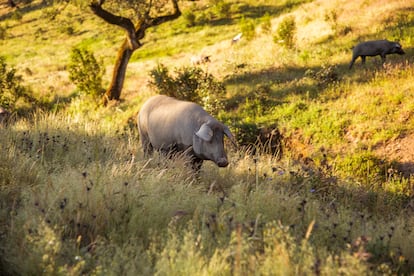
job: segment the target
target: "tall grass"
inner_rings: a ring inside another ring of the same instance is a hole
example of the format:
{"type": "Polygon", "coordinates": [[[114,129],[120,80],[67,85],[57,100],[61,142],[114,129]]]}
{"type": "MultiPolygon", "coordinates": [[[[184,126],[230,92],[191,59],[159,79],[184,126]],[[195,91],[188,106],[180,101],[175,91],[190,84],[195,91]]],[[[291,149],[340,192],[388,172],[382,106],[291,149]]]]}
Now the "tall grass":
{"type": "Polygon", "coordinates": [[[197,274],[304,273],[343,271],[350,273],[383,269],[411,271],[413,255],[410,243],[414,238],[409,230],[414,220],[402,209],[407,199],[377,190],[365,191],[333,177],[326,177],[310,164],[294,163],[288,158],[278,162],[264,155],[253,158],[242,152],[231,152],[233,162],[230,169],[219,170],[211,164],[206,163],[199,179],[195,179],[182,161],[167,160],[156,156],[150,160],[143,159],[135,133],[107,130],[100,120],[75,120],[68,114],[38,114],[31,120],[20,120],[0,132],[1,150],[2,248],[2,271],[6,273],[28,274],[47,273],[109,273],[172,274],[193,273],[197,274]]]}

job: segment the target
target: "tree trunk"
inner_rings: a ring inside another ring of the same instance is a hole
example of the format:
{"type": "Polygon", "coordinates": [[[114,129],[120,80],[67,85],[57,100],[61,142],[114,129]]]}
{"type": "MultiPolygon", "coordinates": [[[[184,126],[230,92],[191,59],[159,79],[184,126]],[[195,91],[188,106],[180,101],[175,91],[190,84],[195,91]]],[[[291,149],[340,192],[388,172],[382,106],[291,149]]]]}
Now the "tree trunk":
{"type": "Polygon", "coordinates": [[[145,13],[145,17],[139,20],[138,24],[135,27],[133,23],[129,18],[115,15],[102,8],[105,0],[95,1],[91,1],[89,5],[93,13],[108,23],[119,26],[126,31],[127,36],[118,52],[115,64],[111,83],[108,89],[107,89],[103,98],[103,104],[106,105],[111,100],[119,100],[124,83],[127,66],[134,51],[142,46],[140,40],[144,38],[146,29],[150,27],[153,27],[169,21],[174,20],[181,15],[178,5],[178,0],[172,0],[173,13],[153,18],[149,16],[152,0],[148,5],[148,9],[145,13]]]}
{"type": "Polygon", "coordinates": [[[116,59],[111,82],[108,88],[105,93],[103,100],[104,106],[111,100],[119,100],[123,86],[125,78],[127,66],[131,57],[133,53],[136,49],[130,47],[130,43],[129,43],[128,39],[125,39],[122,45],[118,51],[118,54],[116,59]]]}

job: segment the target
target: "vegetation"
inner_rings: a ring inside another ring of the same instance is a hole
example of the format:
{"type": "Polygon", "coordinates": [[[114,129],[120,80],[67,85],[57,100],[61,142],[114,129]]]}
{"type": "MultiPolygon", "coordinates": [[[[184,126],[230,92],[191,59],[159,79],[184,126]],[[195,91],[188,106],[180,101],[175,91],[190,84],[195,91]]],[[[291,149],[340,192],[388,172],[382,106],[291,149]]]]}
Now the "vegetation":
{"type": "Polygon", "coordinates": [[[73,48],[71,52],[70,61],[68,66],[69,78],[74,84],[76,84],[79,91],[87,94],[92,96],[96,98],[102,95],[104,91],[102,87],[102,77],[104,73],[104,69],[99,63],[91,52],[86,49],[80,48],[73,48]]]}
{"type": "Polygon", "coordinates": [[[0,107],[6,108],[15,109],[19,102],[21,102],[20,109],[24,103],[35,103],[36,99],[32,96],[28,88],[24,87],[21,83],[22,81],[22,77],[16,73],[16,69],[14,68],[9,69],[4,57],[0,56],[0,107]]]}
{"type": "Polygon", "coordinates": [[[274,39],[275,42],[279,42],[288,48],[293,48],[295,43],[294,39],[295,37],[296,27],[295,18],[292,16],[286,16],[280,24],[277,30],[277,33],[274,39]]]}
{"type": "MultiPolygon", "coordinates": [[[[114,26],[104,24],[89,11],[79,10],[78,6],[65,3],[50,7],[38,0],[19,3],[18,11],[1,6],[0,15],[8,39],[1,40],[0,104],[14,114],[0,127],[0,275],[94,275],[389,275],[410,275],[414,273],[414,203],[412,146],[414,139],[414,66],[412,62],[414,27],[411,11],[414,1],[345,1],[340,3],[300,1],[184,1],[180,7],[185,16],[148,30],[140,48],[131,56],[121,100],[105,107],[97,106],[94,100],[75,93],[77,84],[70,80],[71,49],[86,47],[93,55],[101,57],[105,72],[111,72],[116,49],[126,37],[114,26]],[[195,178],[185,165],[185,158],[166,159],[156,153],[151,159],[143,157],[135,122],[136,114],[145,99],[158,92],[191,94],[187,87],[197,90],[201,82],[201,94],[219,98],[223,107],[215,111],[216,117],[228,124],[240,143],[254,143],[260,133],[274,133],[283,142],[275,147],[282,156],[266,150],[269,142],[261,140],[252,147],[235,148],[227,143],[230,165],[221,169],[206,161],[199,176],[195,178]],[[352,71],[347,69],[355,42],[376,38],[398,39],[406,52],[406,56],[389,56],[384,66],[375,58],[368,59],[365,68],[358,62],[352,71]],[[294,48],[282,47],[273,40],[285,17],[295,19],[294,48]],[[246,21],[256,23],[253,37],[232,43],[231,39],[240,32],[246,21]],[[190,68],[190,57],[195,53],[211,55],[211,62],[190,68]],[[52,17],[43,16],[50,8],[62,10],[52,17]],[[367,10],[377,15],[371,18],[365,16],[367,10]]],[[[94,67],[79,74],[102,78],[102,85],[110,83],[112,76],[94,67]]]]}
{"type": "Polygon", "coordinates": [[[160,63],[157,67],[150,71],[151,78],[150,83],[154,86],[158,93],[170,96],[182,100],[195,102],[203,106],[205,110],[214,115],[215,115],[224,108],[223,102],[225,101],[225,88],[223,84],[218,81],[211,74],[205,73],[200,67],[184,67],[176,70],[174,77],[170,75],[167,68],[160,63]]]}

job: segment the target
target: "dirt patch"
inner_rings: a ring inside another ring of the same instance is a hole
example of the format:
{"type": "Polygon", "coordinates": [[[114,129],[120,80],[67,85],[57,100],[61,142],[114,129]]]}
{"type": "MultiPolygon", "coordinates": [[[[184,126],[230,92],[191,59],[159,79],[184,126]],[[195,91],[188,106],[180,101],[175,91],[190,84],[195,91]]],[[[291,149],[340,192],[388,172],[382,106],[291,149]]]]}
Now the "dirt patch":
{"type": "Polygon", "coordinates": [[[379,157],[386,160],[395,162],[397,170],[401,172],[405,176],[414,175],[414,133],[404,137],[396,139],[380,145],[376,146],[375,152],[379,157]]]}

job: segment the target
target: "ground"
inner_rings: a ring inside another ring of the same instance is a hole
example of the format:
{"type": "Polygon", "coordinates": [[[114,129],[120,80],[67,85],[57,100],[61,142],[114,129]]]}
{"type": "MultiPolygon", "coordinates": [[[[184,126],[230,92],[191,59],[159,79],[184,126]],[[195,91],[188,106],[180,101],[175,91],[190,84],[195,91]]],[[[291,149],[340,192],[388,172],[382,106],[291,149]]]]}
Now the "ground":
{"type": "Polygon", "coordinates": [[[379,157],[389,161],[395,161],[397,167],[395,168],[405,176],[407,177],[414,174],[414,134],[411,134],[404,137],[398,138],[378,146],[375,151],[379,157]]]}

